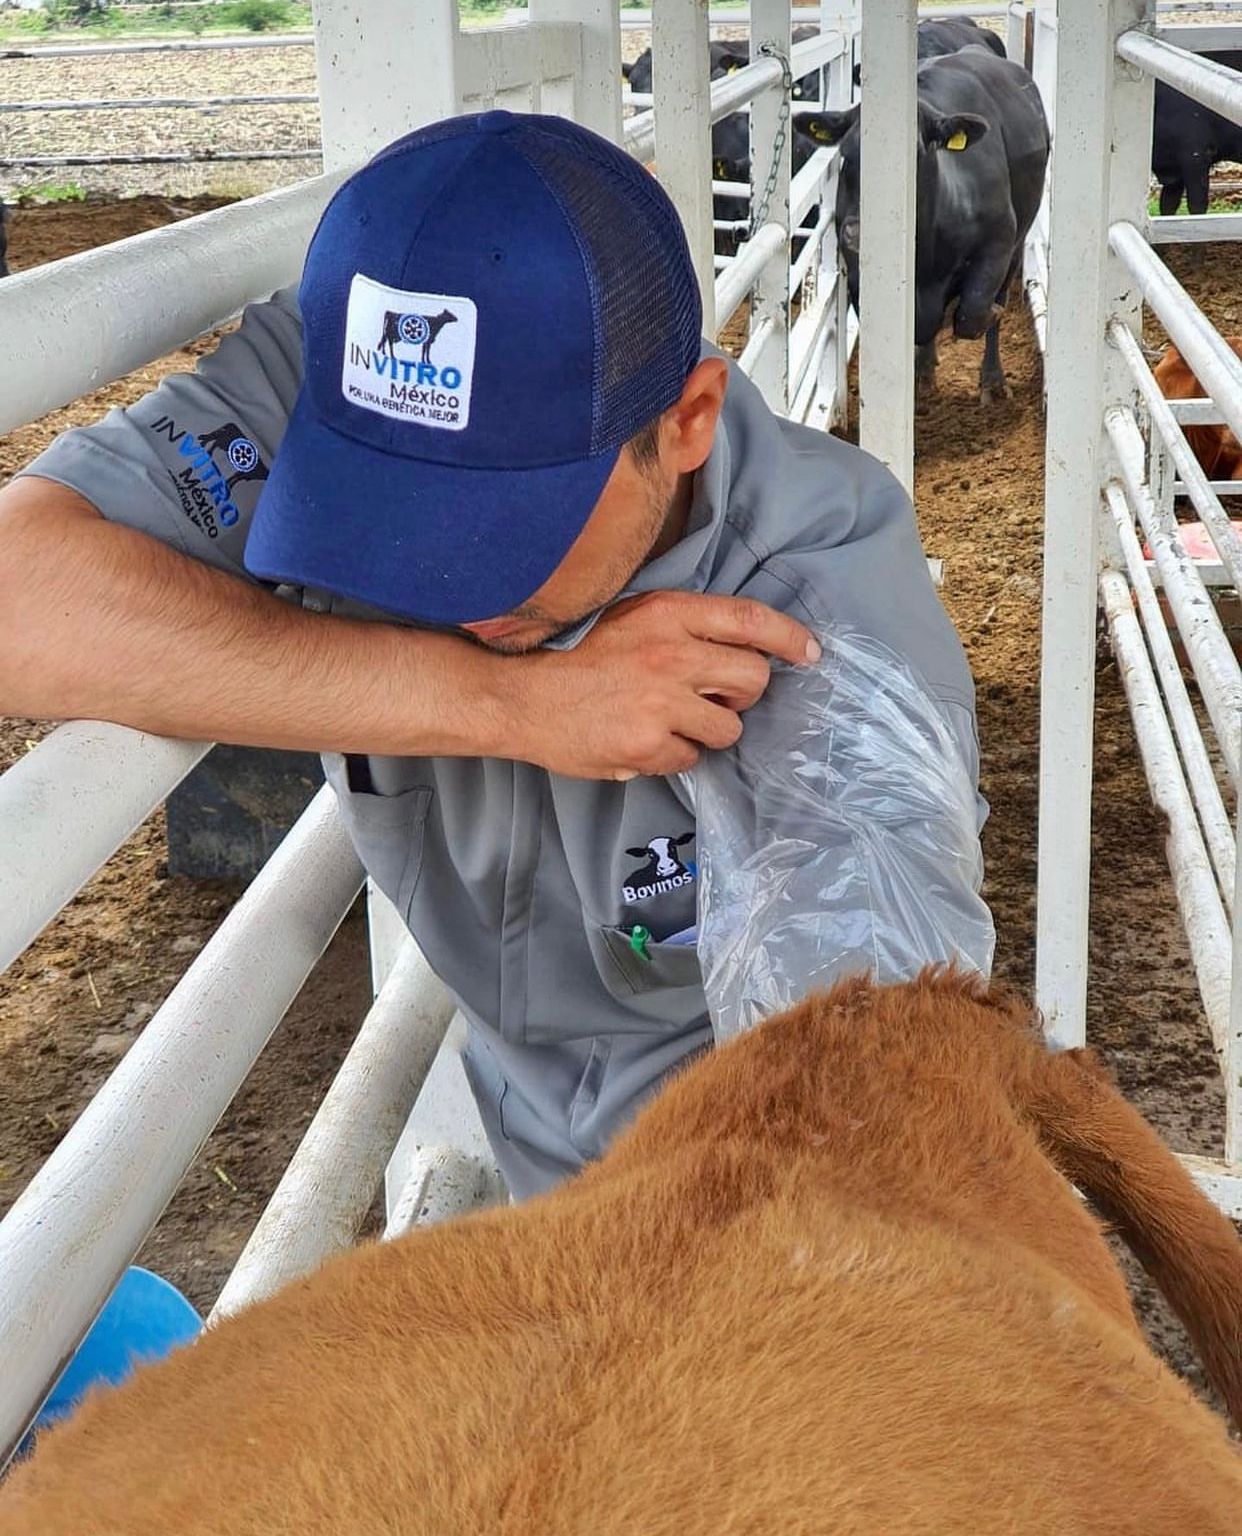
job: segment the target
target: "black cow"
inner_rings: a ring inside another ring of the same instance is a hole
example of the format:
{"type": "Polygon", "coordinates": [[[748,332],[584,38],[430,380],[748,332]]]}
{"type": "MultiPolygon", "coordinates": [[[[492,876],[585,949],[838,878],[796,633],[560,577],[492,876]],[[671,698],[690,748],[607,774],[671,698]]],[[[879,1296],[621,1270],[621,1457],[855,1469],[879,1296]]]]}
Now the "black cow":
{"type": "Polygon", "coordinates": [[[973,18],[921,21],[917,28],[917,51],[919,61],[947,55],[971,46],[985,46],[1001,57],[1005,57],[1005,47],[999,35],[989,29],[980,27],[973,18]]]}
{"type": "Polygon", "coordinates": [[[399,342],[415,345],[421,343],[421,361],[429,364],[431,346],[445,325],[456,322],[457,316],[446,309],[434,316],[429,316],[389,311],[385,312],[381,336],[376,345],[377,353],[382,353],[387,346],[390,356],[395,356],[395,346],[399,342]]]}
{"type": "MultiPolygon", "coordinates": [[[[1242,161],[1242,127],[1190,98],[1158,79],[1155,83],[1151,171],[1160,184],[1160,213],[1165,216],[1178,212],[1184,192],[1190,214],[1205,214],[1209,199],[1209,177],[1212,166],[1220,160],[1242,161]]],[[[1203,54],[1203,57],[1242,72],[1242,51],[1203,54]]]]}
{"type": "MultiPolygon", "coordinates": [[[[791,98],[796,101],[820,101],[820,88],[821,72],[816,70],[794,81],[791,90],[791,98]]],[[[796,44],[819,36],[819,28],[811,26],[803,26],[792,29],[792,42],[796,44]]]]}
{"type": "MultiPolygon", "coordinates": [[[[971,18],[919,21],[917,28],[917,58],[920,63],[931,58],[945,56],[971,46],[985,46],[1002,58],[1006,56],[1004,45],[1000,37],[989,29],[981,27],[971,18]]],[[[861,84],[861,66],[855,66],[854,81],[856,86],[861,84]]]]}
{"type": "MultiPolygon", "coordinates": [[[[710,78],[714,80],[735,72],[749,63],[749,45],[744,41],[722,41],[709,43],[710,78]]],[[[622,64],[622,74],[633,92],[643,94],[651,94],[653,77],[652,52],[650,46],[630,64],[622,64]]],[[[794,82],[790,93],[794,100],[819,100],[819,72],[813,72],[794,82]]],[[[818,35],[818,28],[805,26],[793,29],[792,40],[796,43],[818,35]]]]}
{"type": "Polygon", "coordinates": [[[226,476],[226,491],[230,494],[237,483],[252,481],[264,481],[268,478],[269,470],[252,438],[237,424],[228,421],[213,430],[199,435],[199,443],[210,453],[223,452],[232,473],[226,476]]]}
{"type": "MultiPolygon", "coordinates": [[[[999,321],[1013,279],[1020,267],[1024,241],[1042,198],[1050,141],[1048,126],[1036,85],[1026,69],[979,46],[925,61],[918,69],[918,153],[916,195],[915,338],[919,384],[929,387],[935,374],[935,338],[951,312],[957,337],[987,337],[979,386],[984,405],[1007,392],[999,354],[999,321]]],[[[860,108],[803,118],[803,126],[821,142],[842,147],[836,213],[838,237],[846,266],[851,301],[859,312],[860,108]]]]}
{"type": "MultiPolygon", "coordinates": [[[[727,41],[709,43],[710,79],[715,80],[744,67],[749,61],[748,46],[746,42],[727,41]]],[[[653,77],[652,49],[648,47],[630,64],[622,64],[622,74],[632,91],[641,94],[651,94],[653,77]]]]}
{"type": "MultiPolygon", "coordinates": [[[[722,119],[712,126],[712,171],[714,181],[749,182],[751,172],[748,113],[738,111],[722,119]]],[[[749,198],[716,193],[713,200],[714,217],[719,220],[746,220],[750,213],[749,198]]],[[[798,119],[794,127],[791,148],[791,163],[794,174],[802,167],[819,146],[803,129],[806,119],[798,119]]],[[[739,239],[725,232],[718,232],[717,253],[724,255],[734,254],[739,239]]],[[[807,218],[815,216],[812,209],[807,218]]]]}

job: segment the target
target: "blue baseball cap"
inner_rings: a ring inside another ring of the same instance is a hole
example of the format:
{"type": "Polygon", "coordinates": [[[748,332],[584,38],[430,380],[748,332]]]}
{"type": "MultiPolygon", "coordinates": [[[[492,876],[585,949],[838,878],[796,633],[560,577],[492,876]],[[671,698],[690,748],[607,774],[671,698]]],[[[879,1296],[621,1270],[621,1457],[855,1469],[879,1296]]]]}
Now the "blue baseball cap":
{"type": "Polygon", "coordinates": [[[532,597],[559,565],[588,520],[625,442],[678,399],[700,351],[701,306],[684,234],[674,207],[652,175],[617,145],[563,118],[496,111],[434,123],[390,145],[340,187],[327,208],[310,245],[300,288],[305,376],[244,550],[246,567],[261,579],[323,589],[419,622],[452,626],[497,617],[532,597]]]}

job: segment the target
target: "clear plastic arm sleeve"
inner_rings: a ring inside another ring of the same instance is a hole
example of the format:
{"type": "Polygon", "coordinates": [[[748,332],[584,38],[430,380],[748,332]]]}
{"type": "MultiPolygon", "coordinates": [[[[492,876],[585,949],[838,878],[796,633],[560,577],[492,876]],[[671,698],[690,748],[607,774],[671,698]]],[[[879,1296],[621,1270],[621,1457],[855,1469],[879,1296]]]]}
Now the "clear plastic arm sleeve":
{"type": "Polygon", "coordinates": [[[699,957],[716,1038],[727,1039],[847,974],[868,972],[880,983],[909,979],[930,962],[949,961],[988,974],[995,944],[992,918],[981,896],[980,808],[973,771],[944,706],[901,658],[877,641],[839,628],[820,630],[825,656],[816,668],[777,668],[762,703],[747,715],[744,736],[734,751],[707,754],[689,776],[696,807],[699,863],[699,957]]]}

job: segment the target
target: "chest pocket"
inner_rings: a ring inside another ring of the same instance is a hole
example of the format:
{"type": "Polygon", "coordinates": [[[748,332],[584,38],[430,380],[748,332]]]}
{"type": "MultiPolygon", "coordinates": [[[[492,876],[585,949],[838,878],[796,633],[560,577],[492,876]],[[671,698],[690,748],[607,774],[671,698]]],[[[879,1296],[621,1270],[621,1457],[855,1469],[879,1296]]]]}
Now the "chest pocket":
{"type": "Polygon", "coordinates": [[[600,976],[611,995],[637,1016],[635,1028],[643,1027],[638,1020],[647,1020],[649,1025],[669,1024],[684,1027],[687,1021],[702,1014],[705,1008],[700,967],[695,944],[648,941],[641,953],[634,947],[630,931],[622,927],[603,926],[587,931],[600,976]]]}
{"type": "Polygon", "coordinates": [[[422,871],[426,824],[434,793],[430,787],[417,786],[391,795],[359,791],[351,786],[347,759],[339,754],[323,754],[325,775],[336,793],[340,814],[360,859],[370,876],[406,918],[422,871]]]}

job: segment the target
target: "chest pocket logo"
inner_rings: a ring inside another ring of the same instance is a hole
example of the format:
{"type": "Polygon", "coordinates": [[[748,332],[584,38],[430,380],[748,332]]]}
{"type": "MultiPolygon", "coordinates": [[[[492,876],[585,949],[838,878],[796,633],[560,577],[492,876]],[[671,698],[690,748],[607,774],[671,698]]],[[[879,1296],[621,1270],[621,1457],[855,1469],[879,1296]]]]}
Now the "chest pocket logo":
{"type": "Polygon", "coordinates": [[[698,873],[693,863],[685,864],[677,850],[694,840],[696,834],[692,831],[678,836],[663,836],[651,839],[645,846],[626,848],[631,857],[645,859],[645,863],[626,878],[622,888],[623,899],[627,905],[645,901],[692,883],[698,873]]]}

